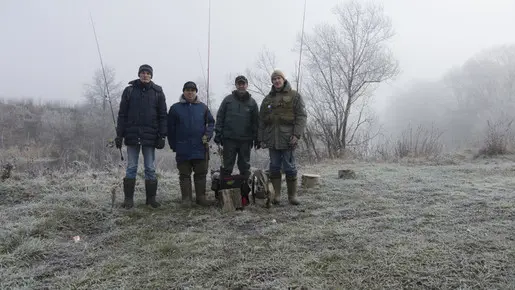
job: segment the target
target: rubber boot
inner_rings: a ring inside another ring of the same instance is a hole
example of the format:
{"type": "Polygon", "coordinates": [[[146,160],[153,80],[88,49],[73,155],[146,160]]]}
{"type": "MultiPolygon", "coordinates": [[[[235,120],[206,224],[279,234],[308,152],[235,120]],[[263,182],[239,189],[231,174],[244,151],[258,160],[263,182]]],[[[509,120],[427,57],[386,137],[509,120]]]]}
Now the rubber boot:
{"type": "Polygon", "coordinates": [[[297,198],[297,177],[295,176],[287,176],[286,181],[287,184],[288,198],[289,203],[293,205],[299,205],[300,203],[297,198]]]}
{"type": "Polygon", "coordinates": [[[124,201],[122,204],[122,208],[131,209],[134,205],[134,196],[136,179],[134,178],[124,178],[123,181],[124,197],[124,201]]]}
{"type": "Polygon", "coordinates": [[[153,208],[157,208],[161,206],[161,204],[156,201],[156,197],[158,181],[156,180],[145,180],[146,198],[146,205],[150,205],[153,208]]]}
{"type": "Polygon", "coordinates": [[[280,203],[281,188],[282,182],[282,181],[280,174],[278,178],[276,177],[270,179],[271,182],[274,190],[274,196],[273,194],[272,204],[277,205],[281,204],[280,203]]]}
{"type": "Polygon", "coordinates": [[[207,206],[206,193],[206,176],[204,175],[199,177],[198,176],[194,176],[194,180],[196,199],[196,203],[199,205],[203,206],[207,206]]]}
{"type": "Polygon", "coordinates": [[[188,176],[185,177],[181,176],[180,175],[179,180],[181,192],[181,196],[182,206],[186,207],[191,205],[192,199],[192,189],[191,178],[188,176]]]}

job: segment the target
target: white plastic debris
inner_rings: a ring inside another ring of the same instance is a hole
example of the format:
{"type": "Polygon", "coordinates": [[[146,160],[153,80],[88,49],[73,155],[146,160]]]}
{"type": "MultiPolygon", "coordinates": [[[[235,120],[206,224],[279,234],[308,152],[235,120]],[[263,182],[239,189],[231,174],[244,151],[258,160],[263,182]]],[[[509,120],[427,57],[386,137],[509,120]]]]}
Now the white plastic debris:
{"type": "Polygon", "coordinates": [[[277,222],[275,218],[274,220],[273,218],[272,223],[276,223],[277,222]]]}
{"type": "Polygon", "coordinates": [[[73,239],[75,243],[76,241],[76,243],[80,241],[81,237],[80,239],[80,236],[74,236],[73,239]]]}

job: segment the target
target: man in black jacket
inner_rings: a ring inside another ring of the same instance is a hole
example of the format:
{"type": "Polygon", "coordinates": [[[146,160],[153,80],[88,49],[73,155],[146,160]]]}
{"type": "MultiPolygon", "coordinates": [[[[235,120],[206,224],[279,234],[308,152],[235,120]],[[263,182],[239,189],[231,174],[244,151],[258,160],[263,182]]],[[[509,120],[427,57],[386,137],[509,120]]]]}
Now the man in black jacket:
{"type": "Polygon", "coordinates": [[[126,175],[123,181],[125,198],[122,207],[129,209],[134,206],[134,196],[139,154],[141,149],[144,160],[146,204],[156,208],[161,205],[155,200],[157,189],[157,180],[155,172],[155,148],[160,149],[164,148],[167,134],[167,111],[166,98],[162,88],[158,85],[151,81],[153,74],[153,69],[149,64],[140,65],[138,72],[139,79],[129,82],[130,85],[124,89],[119,108],[115,142],[117,148],[122,148],[122,139],[127,147],[127,163],[126,175]]]}
{"type": "Polygon", "coordinates": [[[238,167],[240,174],[250,178],[250,155],[253,144],[258,150],[260,147],[257,141],[258,133],[258,107],[256,102],[252,97],[247,90],[248,84],[246,77],[242,76],[238,76],[235,80],[236,89],[229,95],[224,98],[219,108],[215,125],[215,136],[214,140],[216,144],[223,146],[223,168],[226,174],[232,174],[233,169],[236,157],[238,157],[238,167]]]}

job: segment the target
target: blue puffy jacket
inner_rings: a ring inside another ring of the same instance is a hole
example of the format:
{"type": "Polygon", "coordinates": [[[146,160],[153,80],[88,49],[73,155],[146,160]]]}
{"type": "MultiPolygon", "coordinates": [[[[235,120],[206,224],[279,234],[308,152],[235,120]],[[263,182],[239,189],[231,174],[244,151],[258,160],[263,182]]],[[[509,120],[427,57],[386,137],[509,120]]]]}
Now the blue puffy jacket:
{"type": "Polygon", "coordinates": [[[168,115],[168,133],[167,135],[170,148],[176,152],[176,162],[179,162],[196,159],[205,159],[206,149],[201,139],[205,134],[210,141],[213,134],[215,121],[207,105],[197,100],[192,103],[187,102],[181,94],[180,100],[171,106],[168,115]]]}

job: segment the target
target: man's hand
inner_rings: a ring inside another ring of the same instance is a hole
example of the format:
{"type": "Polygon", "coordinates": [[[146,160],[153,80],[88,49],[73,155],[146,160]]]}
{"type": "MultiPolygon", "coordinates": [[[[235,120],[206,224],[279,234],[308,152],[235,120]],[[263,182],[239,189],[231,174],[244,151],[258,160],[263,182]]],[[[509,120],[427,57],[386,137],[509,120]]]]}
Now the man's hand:
{"type": "Polygon", "coordinates": [[[290,138],[290,146],[291,148],[295,148],[296,147],[298,142],[298,138],[296,136],[292,135],[290,138]]]}
{"type": "Polygon", "coordinates": [[[115,144],[116,148],[121,149],[122,147],[122,143],[123,139],[124,138],[120,137],[117,136],[114,141],[115,141],[115,144]]]}
{"type": "Polygon", "coordinates": [[[157,138],[155,148],[158,149],[163,149],[165,146],[165,138],[161,137],[158,137],[158,140],[157,138]]]}
{"type": "Polygon", "coordinates": [[[202,139],[202,143],[205,144],[206,144],[210,141],[209,140],[207,135],[203,135],[202,139]]]}

